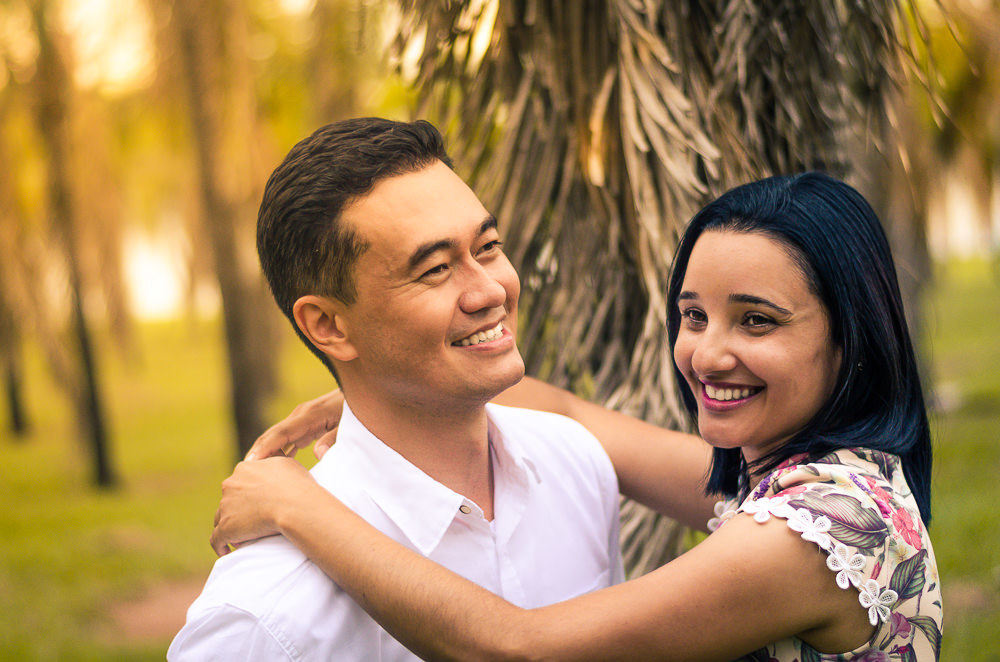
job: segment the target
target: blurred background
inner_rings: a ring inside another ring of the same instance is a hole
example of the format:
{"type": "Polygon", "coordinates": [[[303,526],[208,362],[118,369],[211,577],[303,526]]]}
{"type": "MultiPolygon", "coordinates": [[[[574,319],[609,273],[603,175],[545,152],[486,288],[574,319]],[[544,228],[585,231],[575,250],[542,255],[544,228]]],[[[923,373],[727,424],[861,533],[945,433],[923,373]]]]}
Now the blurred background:
{"type": "MultiPolygon", "coordinates": [[[[1000,660],[1000,486],[1000,342],[1000,2],[993,0],[802,2],[607,0],[1,0],[0,13],[0,660],[160,660],[215,560],[207,541],[222,481],[260,431],[335,384],[282,320],[260,276],[254,246],[255,211],[268,175],[294,143],[329,121],[359,115],[430,119],[443,130],[458,171],[498,215],[507,248],[525,283],[519,340],[531,373],[662,425],[678,420],[664,335],[662,293],[675,241],[687,218],[712,196],[754,177],[818,168],[846,178],[873,201],[891,236],[914,334],[920,347],[936,439],[932,528],[945,599],[944,660],[1000,660]]],[[[692,538],[673,524],[625,503],[623,535],[631,572],[640,573],[682,551],[692,538]]]]}

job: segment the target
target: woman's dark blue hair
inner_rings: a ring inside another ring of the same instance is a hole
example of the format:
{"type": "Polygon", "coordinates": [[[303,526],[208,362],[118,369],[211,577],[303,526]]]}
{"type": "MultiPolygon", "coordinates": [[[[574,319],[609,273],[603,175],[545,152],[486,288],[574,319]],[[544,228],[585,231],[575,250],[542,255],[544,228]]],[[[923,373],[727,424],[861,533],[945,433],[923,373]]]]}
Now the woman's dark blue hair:
{"type": "MultiPolygon", "coordinates": [[[[706,492],[734,497],[746,487],[748,474],[769,471],[788,458],[805,452],[812,461],[836,449],[861,447],[898,455],[925,524],[930,521],[930,480],[932,457],[929,427],[916,358],[906,322],[890,247],[877,217],[867,201],[852,187],[825,174],[814,172],[791,176],[772,177],[734,188],[706,206],[689,223],[677,249],[668,291],[668,331],[671,349],[675,345],[680,324],[678,300],[692,249],[704,231],[726,231],[762,234],[784,244],[828,312],[832,341],[841,349],[842,361],[832,394],[810,422],[784,446],[747,467],[740,449],[715,449],[706,492]]],[[[697,405],[694,395],[675,365],[675,372],[686,411],[696,421],[697,405]]]]}

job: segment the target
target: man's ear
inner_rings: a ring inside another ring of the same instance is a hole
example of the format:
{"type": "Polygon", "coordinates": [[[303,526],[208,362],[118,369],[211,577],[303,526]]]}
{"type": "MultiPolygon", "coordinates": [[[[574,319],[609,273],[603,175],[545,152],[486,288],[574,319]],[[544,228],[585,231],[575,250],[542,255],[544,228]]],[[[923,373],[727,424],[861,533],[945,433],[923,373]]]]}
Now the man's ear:
{"type": "Polygon", "coordinates": [[[297,299],[293,306],[293,316],[297,325],[302,332],[315,346],[332,359],[344,362],[352,360],[357,357],[357,352],[352,342],[350,330],[345,314],[346,305],[337,299],[312,295],[307,295],[297,299]]]}

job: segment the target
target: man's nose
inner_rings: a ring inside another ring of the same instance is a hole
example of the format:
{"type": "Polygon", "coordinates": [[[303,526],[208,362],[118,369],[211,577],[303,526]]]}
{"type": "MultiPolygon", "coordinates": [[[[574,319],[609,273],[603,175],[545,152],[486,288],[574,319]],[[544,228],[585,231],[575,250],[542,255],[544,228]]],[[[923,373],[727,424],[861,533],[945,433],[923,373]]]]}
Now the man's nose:
{"type": "Polygon", "coordinates": [[[459,303],[463,312],[470,314],[484,310],[503,306],[507,298],[507,292],[503,285],[491,271],[474,260],[466,271],[462,294],[459,303]]]}

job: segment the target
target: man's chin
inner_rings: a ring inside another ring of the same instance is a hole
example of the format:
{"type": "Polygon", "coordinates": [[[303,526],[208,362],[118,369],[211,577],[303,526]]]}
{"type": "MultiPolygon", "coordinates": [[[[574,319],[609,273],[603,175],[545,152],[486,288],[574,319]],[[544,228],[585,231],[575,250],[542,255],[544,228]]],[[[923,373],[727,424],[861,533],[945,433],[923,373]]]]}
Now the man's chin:
{"type": "Polygon", "coordinates": [[[498,377],[494,383],[484,390],[484,395],[486,395],[486,401],[492,400],[508,389],[514,386],[522,381],[525,375],[525,368],[524,370],[523,362],[518,370],[512,371],[510,375],[498,377]]]}

